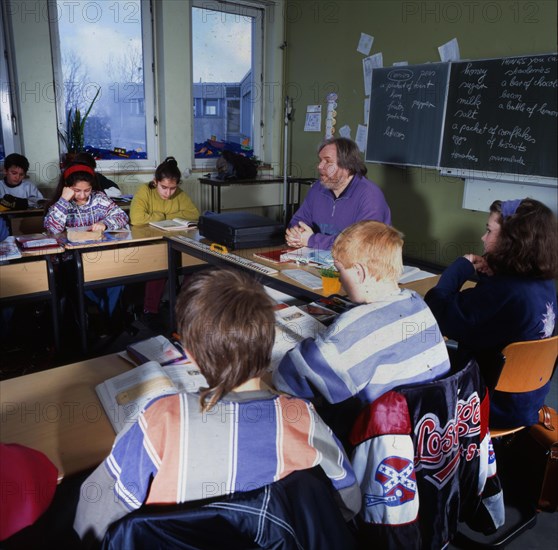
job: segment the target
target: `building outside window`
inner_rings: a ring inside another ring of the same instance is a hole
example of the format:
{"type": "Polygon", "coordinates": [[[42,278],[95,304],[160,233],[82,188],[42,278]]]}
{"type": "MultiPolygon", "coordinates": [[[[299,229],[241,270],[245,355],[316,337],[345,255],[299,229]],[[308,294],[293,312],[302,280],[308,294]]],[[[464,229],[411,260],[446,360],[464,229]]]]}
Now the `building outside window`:
{"type": "Polygon", "coordinates": [[[255,81],[254,75],[262,75],[263,34],[262,29],[263,11],[254,7],[238,4],[198,2],[194,0],[192,11],[193,103],[195,157],[199,159],[214,156],[215,152],[212,147],[236,150],[251,154],[259,155],[261,145],[258,132],[261,120],[261,101],[255,102],[251,100],[259,83],[255,81]]]}
{"type": "Polygon", "coordinates": [[[116,0],[109,2],[93,2],[82,0],[52,0],[49,6],[57,96],[58,127],[61,132],[65,132],[68,115],[79,109],[82,115],[87,111],[98,89],[100,93],[91,110],[85,126],[85,148],[92,151],[100,161],[101,167],[105,160],[111,163],[123,159],[135,159],[138,165],[152,166],[156,159],[154,112],[154,94],[152,70],[152,51],[150,5],[146,0],[116,0]]]}

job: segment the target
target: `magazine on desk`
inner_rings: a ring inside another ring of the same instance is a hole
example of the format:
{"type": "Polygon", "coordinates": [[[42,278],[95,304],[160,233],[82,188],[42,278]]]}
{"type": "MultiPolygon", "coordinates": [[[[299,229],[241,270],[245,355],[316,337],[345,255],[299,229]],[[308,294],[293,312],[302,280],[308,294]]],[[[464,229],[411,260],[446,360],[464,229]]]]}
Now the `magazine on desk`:
{"type": "Polygon", "coordinates": [[[179,363],[190,363],[185,351],[180,343],[176,340],[170,340],[160,334],[159,336],[150,338],[128,345],[126,350],[128,354],[137,365],[150,361],[154,361],[164,366],[179,363]]]}
{"type": "Polygon", "coordinates": [[[174,218],[165,220],[149,222],[149,225],[165,231],[180,231],[197,228],[197,221],[192,221],[180,218],[174,218]]]}
{"type": "Polygon", "coordinates": [[[333,266],[333,258],[330,250],[315,249],[306,247],[296,249],[285,252],[281,256],[281,262],[294,262],[298,264],[308,265],[320,267],[329,267],[333,266]]]}
{"type": "Polygon", "coordinates": [[[52,236],[42,233],[34,233],[36,234],[21,235],[16,237],[17,242],[20,247],[25,250],[29,250],[41,248],[45,248],[56,247],[60,246],[59,240],[52,236]]]}
{"type": "Polygon", "coordinates": [[[13,236],[8,236],[5,240],[0,242],[0,261],[4,261],[21,258],[22,256],[20,251],[13,236]]]}
{"type": "Polygon", "coordinates": [[[276,250],[256,252],[254,254],[255,258],[263,259],[272,263],[288,263],[288,262],[319,267],[329,267],[333,266],[333,259],[330,250],[315,249],[308,247],[302,247],[300,248],[285,248],[276,250]]]}

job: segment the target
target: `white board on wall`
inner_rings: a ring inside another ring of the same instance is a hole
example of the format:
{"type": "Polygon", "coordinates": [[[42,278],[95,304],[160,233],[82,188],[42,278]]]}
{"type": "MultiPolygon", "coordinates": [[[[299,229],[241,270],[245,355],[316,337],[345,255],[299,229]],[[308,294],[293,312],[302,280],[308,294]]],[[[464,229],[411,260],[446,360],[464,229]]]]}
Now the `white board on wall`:
{"type": "Polygon", "coordinates": [[[491,204],[496,200],[504,200],[521,199],[529,197],[539,201],[546,205],[558,216],[558,186],[544,186],[529,184],[512,183],[503,181],[473,179],[467,178],[465,182],[462,207],[465,209],[488,212],[491,204]]]}

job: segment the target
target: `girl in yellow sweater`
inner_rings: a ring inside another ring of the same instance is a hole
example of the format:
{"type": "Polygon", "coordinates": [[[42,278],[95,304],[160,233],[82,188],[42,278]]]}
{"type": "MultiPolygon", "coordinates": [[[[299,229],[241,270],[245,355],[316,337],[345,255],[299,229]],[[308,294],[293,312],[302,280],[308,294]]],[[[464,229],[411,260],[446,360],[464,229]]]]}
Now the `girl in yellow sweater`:
{"type": "MultiPolygon", "coordinates": [[[[178,187],[181,180],[181,173],[174,157],[167,157],[156,169],[153,181],[140,187],[134,196],[130,209],[130,220],[132,225],[143,225],[150,222],[176,218],[181,218],[193,221],[197,220],[199,216],[199,211],[187,194],[178,187]]],[[[146,282],[144,301],[144,313],[151,314],[158,313],[159,305],[166,283],[166,279],[146,282]]]]}

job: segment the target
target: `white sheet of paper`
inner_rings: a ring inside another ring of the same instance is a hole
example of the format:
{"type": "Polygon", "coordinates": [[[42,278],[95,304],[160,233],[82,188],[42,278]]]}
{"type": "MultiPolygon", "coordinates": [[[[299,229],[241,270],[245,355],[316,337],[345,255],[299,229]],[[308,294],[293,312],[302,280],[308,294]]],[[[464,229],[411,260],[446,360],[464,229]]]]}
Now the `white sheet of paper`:
{"type": "Polygon", "coordinates": [[[370,103],[370,97],[366,97],[364,100],[364,123],[367,125],[369,123],[370,103]]]}
{"type": "Polygon", "coordinates": [[[370,52],[374,39],[374,37],[365,33],[361,33],[360,38],[357,49],[358,52],[368,56],[370,52]]]}
{"type": "Polygon", "coordinates": [[[383,55],[381,52],[368,57],[363,59],[363,72],[364,82],[365,96],[370,96],[371,92],[371,83],[372,69],[377,68],[383,67],[383,55]]]}
{"type": "Polygon", "coordinates": [[[349,126],[347,125],[345,125],[340,128],[339,129],[339,135],[342,137],[346,138],[351,139],[351,130],[349,126]]]}
{"type": "Polygon", "coordinates": [[[360,151],[363,152],[366,150],[367,136],[367,126],[359,124],[357,130],[355,141],[357,144],[360,151]]]}
{"type": "Polygon", "coordinates": [[[452,39],[438,48],[439,53],[441,61],[443,62],[460,61],[460,52],[458,42],[456,37],[452,39]]]}
{"type": "Polygon", "coordinates": [[[305,132],[321,132],[321,113],[307,112],[306,117],[304,129],[305,132]]]}
{"type": "Polygon", "coordinates": [[[397,62],[395,62],[394,61],[393,66],[408,66],[408,61],[401,61],[397,62]]]}

